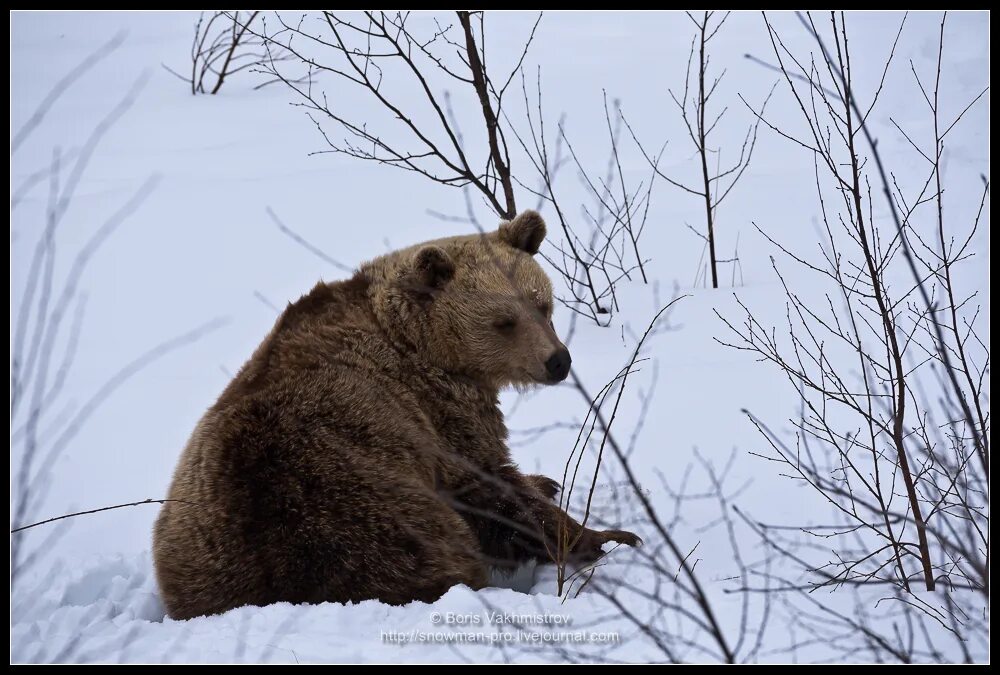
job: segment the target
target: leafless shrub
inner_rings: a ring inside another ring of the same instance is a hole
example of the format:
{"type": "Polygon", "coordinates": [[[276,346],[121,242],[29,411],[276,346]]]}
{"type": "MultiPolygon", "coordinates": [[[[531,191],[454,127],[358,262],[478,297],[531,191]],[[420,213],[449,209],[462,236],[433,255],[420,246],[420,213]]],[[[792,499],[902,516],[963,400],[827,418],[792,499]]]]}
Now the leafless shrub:
{"type": "Polygon", "coordinates": [[[822,31],[811,14],[799,15],[820,53],[808,56],[791,52],[765,16],[777,69],[800,111],[808,136],[795,136],[757,112],[758,118],[775,132],[812,153],[823,234],[818,256],[794,252],[766,233],[772,244],[806,273],[823,280],[827,288],[822,306],[801,295],[778,265],[774,268],[785,289],[787,313],[783,334],[761,323],[747,306],[741,323],[722,318],[736,339],[729,344],[774,364],[800,393],[802,406],[791,442],[750,412],[746,413],[770,446],[767,458],[830,505],[834,516],[829,523],[766,525],[744,515],[744,520],[795,572],[772,579],[771,590],[795,596],[791,608],[800,630],[855,659],[862,649],[871,659],[946,660],[957,650],[967,660],[985,645],[988,621],[989,415],[984,383],[989,367],[989,348],[978,336],[975,294],[962,295],[957,280],[988,196],[988,180],[967,220],[946,210],[942,159],[947,135],[982,94],[949,118],[941,112],[945,18],[942,22],[932,87],[911,62],[915,102],[927,105],[934,136],[917,139],[896,125],[926,168],[926,179],[902,185],[883,160],[868,121],[887,79],[905,16],[891,45],[877,89],[865,99],[854,89],[847,27],[843,14],[830,13],[828,29],[822,31]],[[836,608],[813,601],[811,590],[851,588],[855,605],[836,608]],[[876,217],[876,202],[884,198],[891,218],[876,217]],[[877,189],[873,192],[869,178],[874,170],[877,189]],[[851,631],[864,640],[848,640],[851,631]]]}
{"type": "MultiPolygon", "coordinates": [[[[718,112],[710,111],[713,96],[726,73],[725,68],[715,76],[709,73],[710,61],[709,44],[717,36],[731,13],[727,12],[720,17],[713,11],[707,11],[698,16],[686,13],[696,30],[691,43],[683,90],[679,96],[672,89],[668,90],[673,103],[677,106],[700,163],[700,179],[694,188],[690,183],[667,175],[659,169],[659,155],[653,156],[645,150],[630,126],[630,133],[656,174],[672,185],[703,200],[705,211],[705,234],[695,232],[704,240],[708,253],[707,268],[710,272],[712,288],[719,288],[718,262],[728,262],[733,265],[733,282],[739,263],[737,242],[733,258],[726,260],[718,258],[717,227],[717,211],[749,167],[756,144],[759,120],[749,125],[737,159],[723,162],[722,149],[713,147],[712,136],[730,107],[724,105],[718,112]]],[[[770,93],[761,107],[766,107],[770,93]]]]}
{"type": "MultiPolygon", "coordinates": [[[[667,329],[668,308],[681,298],[674,298],[635,339],[635,346],[624,368],[595,394],[575,372],[571,373],[571,385],[588,409],[579,427],[572,455],[567,459],[559,505],[576,507],[594,527],[623,526],[641,532],[646,544],[637,549],[615,547],[594,564],[578,567],[571,565],[565,551],[572,540],[564,537],[560,551],[554,551],[557,592],[567,599],[591,592],[606,600],[613,615],[593,617],[593,625],[622,627],[622,642],[606,649],[574,650],[565,646],[549,648],[555,657],[567,662],[627,662],[636,660],[633,642],[644,641],[646,658],[674,663],[690,661],[753,662],[763,657],[764,638],[772,619],[772,598],[768,594],[727,596],[726,589],[750,577],[754,563],[769,569],[770,555],[762,561],[748,559],[742,549],[755,543],[731,507],[747,485],[731,486],[735,452],[720,471],[703,457],[683,471],[678,486],[661,474],[655,486],[633,466],[632,456],[651,404],[652,390],[638,390],[640,407],[627,438],[620,438],[621,428],[613,428],[618,415],[632,405],[625,394],[626,385],[651,359],[645,355],[650,337],[667,329]],[[706,580],[699,570],[701,536],[720,538],[731,551],[734,572],[727,578],[706,580]],[[684,517],[693,506],[703,514],[705,501],[717,515],[709,522],[684,517]],[[607,574],[605,568],[623,562],[629,570],[644,569],[643,575],[607,574]],[[595,474],[580,469],[585,452],[590,452],[595,474]],[[672,508],[665,508],[652,494],[667,494],[672,508]],[[697,489],[692,478],[695,473],[703,477],[697,489]],[[734,623],[728,616],[735,610],[740,618],[734,623]]],[[[505,654],[506,660],[516,660],[517,654],[505,654]]],[[[781,654],[788,659],[794,648],[781,654]]],[[[657,378],[654,361],[652,383],[657,378]]],[[[535,430],[539,435],[552,429],[535,430]]]]}
{"type": "Polygon", "coordinates": [[[621,129],[617,103],[604,109],[611,145],[608,179],[595,181],[576,155],[560,123],[551,155],[543,116],[539,75],[535,102],[530,97],[523,67],[542,15],[535,21],[512,68],[500,72],[487,66],[485,13],[459,11],[454,22],[433,21],[433,29],[418,30],[409,13],[366,12],[351,16],[330,12],[303,16],[293,23],[276,13],[277,27],[269,28],[266,18],[247,31],[263,42],[268,55],[260,69],[289,86],[326,143],[326,151],[417,173],[439,184],[464,190],[467,216],[436,216],[480,227],[472,197],[480,198],[497,217],[510,220],[518,213],[518,194],[536,198],[538,208],[551,207],[564,239],[560,242],[549,241],[543,254],[563,281],[568,294],[558,297],[564,305],[605,326],[617,305],[615,283],[636,276],[646,280],[645,259],[640,253],[639,241],[648,215],[652,181],[632,187],[626,183],[619,156],[621,129]],[[584,209],[585,227],[578,227],[566,212],[554,183],[557,172],[572,158],[595,205],[584,209]],[[383,129],[378,121],[351,116],[312,80],[327,78],[360,94],[388,116],[383,129]],[[481,112],[480,118],[461,125],[452,103],[460,96],[481,112]],[[521,85],[525,116],[515,113],[517,83],[521,85]],[[291,56],[294,64],[282,64],[274,55],[291,56]],[[343,135],[339,139],[329,128],[331,124],[343,135]],[[571,157],[562,156],[566,146],[571,157]]]}
{"type": "MultiPolygon", "coordinates": [[[[637,342],[629,360],[614,378],[600,389],[595,398],[589,400],[589,407],[585,418],[579,429],[574,446],[566,461],[560,485],[559,504],[563,514],[569,508],[580,476],[580,470],[586,450],[593,444],[596,448],[596,462],[589,483],[582,486],[585,496],[584,514],[580,522],[585,527],[591,516],[591,510],[605,452],[611,431],[624,395],[628,379],[645,359],[639,357],[644,345],[665,312],[681,298],[675,298],[656,313],[637,342]],[[609,398],[614,398],[607,424],[602,424],[597,439],[594,432],[598,427],[598,417],[609,398]]],[[[557,528],[560,538],[555,542],[547,542],[549,553],[556,567],[557,579],[557,594],[561,596],[571,590],[574,582],[588,583],[581,575],[593,574],[593,567],[575,572],[569,570],[571,555],[583,532],[573,533],[566,522],[560,522],[557,528]]],[[[574,375],[574,386],[583,394],[582,383],[574,375]]]]}
{"type": "MultiPolygon", "coordinates": [[[[264,41],[267,56],[261,68],[293,90],[299,100],[294,105],[304,108],[325,139],[329,151],[418,173],[440,184],[474,189],[501,218],[511,219],[517,214],[507,141],[499,119],[503,111],[503,99],[513,74],[502,84],[496,83],[484,66],[484,53],[476,32],[482,37],[482,13],[457,12],[458,24],[441,25],[425,39],[416,35],[409,25],[410,13],[365,12],[356,19],[325,11],[315,17],[306,15],[293,25],[276,13],[277,29],[271,31],[264,20],[259,31],[252,27],[247,30],[264,41]],[[390,140],[363,120],[351,119],[310,84],[302,86],[273,56],[288,51],[297,66],[335,78],[339,85],[359,88],[390,115],[407,140],[390,140]],[[471,145],[475,150],[486,149],[483,167],[466,150],[462,135],[448,115],[446,98],[435,93],[428,80],[431,74],[444,76],[450,83],[475,96],[482,110],[480,134],[485,143],[471,145]],[[423,101],[400,103],[383,74],[395,67],[422,93],[423,101]],[[326,132],[321,121],[332,121],[346,134],[340,142],[326,132]],[[428,112],[433,121],[421,127],[417,113],[428,112]],[[320,52],[325,62],[313,55],[313,50],[320,52]],[[329,30],[330,38],[323,37],[322,31],[329,30]]],[[[530,36],[525,46],[525,54],[531,42],[530,36]]]]}
{"type": "MultiPolygon", "coordinates": [[[[633,640],[645,640],[660,655],[658,660],[674,663],[697,661],[748,663],[764,658],[765,638],[773,618],[771,593],[741,593],[734,601],[726,592],[751,576],[754,568],[769,570],[773,555],[768,554],[761,560],[747,558],[744,549],[754,544],[732,508],[748,484],[730,487],[734,453],[721,471],[699,455],[696,463],[681,471],[679,484],[673,485],[662,473],[656,486],[644,482],[629,458],[634,441],[622,444],[607,427],[612,420],[597,412],[599,432],[614,461],[602,471],[604,478],[613,480],[612,505],[602,504],[600,511],[610,511],[615,519],[629,513],[627,525],[642,532],[646,543],[638,550],[612,550],[597,564],[574,572],[565,591],[572,598],[582,592],[598,594],[618,611],[613,620],[632,627],[634,631],[622,631],[633,640]],[[702,536],[726,543],[712,551],[729,550],[732,560],[732,574],[720,579],[705,575],[700,569],[702,536]],[[617,561],[626,558],[629,570],[644,569],[643,575],[608,575],[601,568],[617,561]],[[652,498],[653,491],[669,496],[672,509],[655,505],[652,498]],[[684,516],[692,511],[703,514],[714,507],[716,516],[707,522],[684,516]],[[695,487],[692,477],[700,476],[700,487],[695,487]]],[[[794,646],[781,653],[783,660],[795,654],[794,646]]],[[[624,651],[617,659],[635,660],[624,651]]],[[[578,383],[580,393],[586,395],[586,387],[578,383]]],[[[594,514],[593,519],[599,526],[603,520],[594,514]]],[[[615,661],[614,654],[607,654],[607,662],[615,661]]]]}
{"type": "Polygon", "coordinates": [[[521,78],[527,131],[522,134],[508,118],[510,129],[537,175],[539,185],[535,189],[516,179],[520,186],[538,198],[540,206],[551,205],[564,238],[563,242],[551,245],[555,252],[542,254],[562,280],[567,295],[557,294],[557,299],[570,310],[604,326],[610,325],[611,317],[619,308],[616,286],[623,279],[631,280],[634,274],[647,284],[646,263],[639,250],[639,240],[647,222],[658,159],[653,164],[653,173],[647,182],[632,187],[625,178],[619,151],[623,119],[618,101],[609,109],[606,92],[604,96],[604,115],[609,137],[609,151],[605,177],[596,179],[588,172],[569,139],[564,128],[565,118],[560,119],[553,154],[549,150],[542,99],[540,70],[536,79],[533,105],[524,73],[521,78]],[[592,206],[581,204],[581,225],[576,225],[563,208],[555,185],[556,174],[566,160],[562,155],[562,147],[567,148],[585,191],[593,200],[592,206]]]}
{"type": "MultiPolygon", "coordinates": [[[[214,11],[206,18],[204,12],[200,15],[195,27],[190,56],[191,61],[190,74],[183,75],[165,65],[166,70],[189,84],[192,94],[217,94],[227,79],[242,71],[255,69],[265,58],[263,41],[258,38],[248,29],[260,15],[260,11],[244,12],[214,11]]],[[[289,56],[284,54],[270,54],[268,58],[280,60],[289,56]]],[[[277,80],[269,79],[253,87],[259,89],[277,80]]]]}

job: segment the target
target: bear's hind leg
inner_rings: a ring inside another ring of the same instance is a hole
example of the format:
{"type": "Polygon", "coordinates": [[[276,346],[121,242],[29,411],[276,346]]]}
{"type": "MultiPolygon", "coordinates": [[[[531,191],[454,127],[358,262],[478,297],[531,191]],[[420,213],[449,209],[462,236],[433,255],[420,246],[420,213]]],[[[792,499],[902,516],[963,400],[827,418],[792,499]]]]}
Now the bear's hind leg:
{"type": "Polygon", "coordinates": [[[455,585],[464,584],[476,590],[488,585],[489,573],[476,538],[466,522],[438,496],[421,487],[402,487],[380,486],[380,491],[386,491],[376,503],[392,505],[391,509],[364,518],[367,532],[355,532],[354,544],[358,547],[342,577],[327,591],[325,599],[333,601],[377,599],[388,604],[404,604],[414,601],[433,602],[455,585]]]}

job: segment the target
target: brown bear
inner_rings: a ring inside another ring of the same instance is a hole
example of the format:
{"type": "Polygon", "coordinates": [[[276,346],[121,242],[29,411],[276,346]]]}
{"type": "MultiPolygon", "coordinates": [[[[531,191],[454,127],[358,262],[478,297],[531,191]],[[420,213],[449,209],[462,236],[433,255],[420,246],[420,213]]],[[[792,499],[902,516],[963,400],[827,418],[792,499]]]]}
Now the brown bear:
{"type": "Polygon", "coordinates": [[[478,589],[487,584],[490,567],[510,567],[529,559],[548,561],[560,540],[576,541],[574,555],[592,560],[609,540],[636,546],[639,538],[628,532],[584,529],[552,501],[560,485],[547,477],[522,474],[512,462],[497,396],[502,387],[558,383],[568,375],[571,357],[551,326],[552,291],[549,279],[534,258],[546,233],[540,215],[528,210],[492,233],[440,239],[391,253],[362,265],[350,280],[319,284],[282,313],[271,332],[197,425],[178,463],[168,497],[155,524],[153,549],[158,583],[168,614],[176,620],[221,612],[244,605],[378,600],[393,604],[435,600],[456,583],[478,589]]]}

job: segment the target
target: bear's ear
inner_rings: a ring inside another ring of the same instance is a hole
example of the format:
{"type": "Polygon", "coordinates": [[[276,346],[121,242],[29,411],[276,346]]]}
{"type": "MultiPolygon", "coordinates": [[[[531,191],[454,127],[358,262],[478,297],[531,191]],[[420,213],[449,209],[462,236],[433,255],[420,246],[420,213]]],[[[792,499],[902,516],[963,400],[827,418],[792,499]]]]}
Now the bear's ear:
{"type": "Polygon", "coordinates": [[[433,245],[428,245],[421,248],[415,255],[413,266],[414,281],[421,290],[438,290],[444,287],[453,277],[455,273],[455,266],[447,252],[439,246],[433,245]]]}
{"type": "Polygon", "coordinates": [[[533,255],[537,253],[546,234],[546,226],[540,214],[533,210],[525,210],[511,221],[500,224],[499,235],[500,240],[518,249],[533,255]]]}

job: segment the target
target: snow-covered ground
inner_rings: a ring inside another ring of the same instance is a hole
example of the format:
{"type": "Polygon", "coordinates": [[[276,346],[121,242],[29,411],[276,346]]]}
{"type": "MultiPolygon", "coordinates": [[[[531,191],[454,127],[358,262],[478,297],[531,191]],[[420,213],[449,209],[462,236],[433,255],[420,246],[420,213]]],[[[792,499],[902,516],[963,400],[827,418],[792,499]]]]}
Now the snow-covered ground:
{"type": "Polygon", "coordinates": [[[264,607],[243,607],[222,615],[181,622],[166,619],[158,597],[148,553],[128,557],[106,558],[82,569],[59,565],[41,582],[22,584],[12,598],[12,609],[19,621],[12,629],[12,661],[132,662],[223,662],[252,663],[504,661],[511,660],[534,662],[571,658],[584,661],[587,657],[616,661],[643,661],[657,658],[656,650],[637,642],[626,622],[615,618],[611,607],[592,594],[564,603],[551,592],[552,579],[546,578],[527,594],[493,587],[476,593],[464,586],[454,587],[433,605],[417,602],[404,606],[388,606],[373,600],[346,605],[331,603],[315,606],[298,606],[282,603],[264,607]]]}
{"type": "MultiPolygon", "coordinates": [[[[54,149],[70,160],[101,120],[125,98],[132,103],[101,139],[60,227],[56,282],[71,273],[72,254],[149,179],[153,187],[93,258],[81,282],[87,309],[59,410],[41,431],[50,443],[84,411],[84,422],[55,459],[28,520],[164,495],[179,453],[195,423],[273,324],[277,310],[322,279],[339,279],[345,274],[299,246],[275,227],[267,209],[333,258],[351,267],[389,249],[470,229],[428,213],[465,213],[462,194],[414,175],[332,154],[310,155],[323,141],[280,84],[254,91],[255,75],[241,72],[215,96],[195,96],[160,64],[186,68],[196,13],[14,13],[10,25],[11,138],[24,125],[58,80],[120,31],[122,44],[64,91],[11,161],[11,192],[52,164],[54,149]],[[114,374],[158,345],[208,324],[209,330],[134,372],[90,413],[89,404],[114,374]]],[[[645,661],[664,658],[655,645],[596,592],[561,601],[550,569],[539,569],[528,593],[496,587],[477,593],[458,586],[434,604],[245,608],[183,623],[163,618],[148,551],[155,504],[75,518],[28,534],[25,547],[41,553],[11,590],[11,657],[13,661],[235,662],[584,660],[645,661]],[[618,633],[609,643],[537,644],[545,631],[618,633]],[[490,622],[489,613],[568,617],[569,626],[490,622]],[[474,631],[465,618],[480,617],[485,644],[457,644],[435,634],[474,631]]],[[[605,329],[578,320],[570,343],[575,371],[595,392],[626,363],[638,333],[672,293],[686,294],[669,315],[670,330],[654,335],[616,428],[627,439],[635,428],[641,393],[654,396],[631,460],[653,502],[668,515],[674,507],[658,476],[677,481],[697,452],[720,467],[737,451],[730,474],[744,508],[765,520],[824,512],[815,495],[797,489],[751,453],[763,443],[741,410],[747,408],[779,428],[795,413],[796,394],[772,370],[714,340],[725,331],[716,315],[739,317],[734,292],[764,325],[783,321],[783,295],[768,258],[775,252],[750,223],[755,222],[792,249],[815,251],[817,210],[812,163],[806,152],[762,128],[753,163],[718,215],[720,246],[726,258],[738,247],[742,274],[716,291],[694,283],[703,244],[687,227],[703,224],[703,203],[679,190],[658,186],[642,243],[652,283],[625,283],[618,292],[622,310],[605,329]]],[[[583,163],[600,175],[608,158],[602,90],[620,101],[632,127],[656,146],[669,138],[663,169],[693,181],[698,167],[666,88],[682,87],[692,27],[683,13],[566,13],[543,17],[528,62],[541,65],[546,105],[553,119],[565,111],[567,132],[583,163]]],[[[918,13],[909,18],[873,125],[885,156],[901,173],[918,172],[907,144],[888,120],[919,131],[928,123],[914,105],[909,60],[921,72],[936,59],[938,15],[918,13]]],[[[728,71],[719,91],[731,107],[719,143],[737,148],[751,119],[736,92],[754,104],[764,99],[777,76],[742,55],[768,56],[771,47],[758,13],[736,13],[714,43],[713,64],[728,71]]],[[[518,432],[560,421],[581,421],[586,410],[578,392],[564,386],[505,397],[515,455],[524,469],[560,476],[576,432],[561,428],[539,436],[518,432]]],[[[946,67],[952,100],[963,106],[988,82],[989,16],[983,12],[950,15],[946,67]]],[[[698,531],[717,516],[713,502],[687,509],[674,532],[686,550],[697,545],[698,573],[722,609],[724,625],[737,622],[722,591],[735,572],[725,533],[698,531]]],[[[959,188],[951,203],[978,201],[978,174],[989,175],[989,95],[950,136],[946,170],[959,188]]],[[[49,184],[43,179],[11,209],[11,333],[36,241],[44,229],[49,184]]],[[[859,91],[875,90],[888,52],[887,26],[899,23],[896,14],[849,14],[855,64],[859,91]]],[[[491,57],[515,61],[536,15],[505,13],[490,17],[491,57]]],[[[989,337],[988,216],[975,241],[965,283],[984,293],[986,343],[989,337]]],[[[791,49],[809,50],[809,39],[791,14],[774,18],[791,49]]],[[[620,550],[602,573],[641,583],[643,572],[620,550]]],[[[571,170],[563,175],[575,218],[586,196],[571,170]]],[[[623,156],[625,175],[638,182],[649,174],[640,154],[623,156]]],[[[779,89],[768,109],[792,126],[795,112],[779,89]]],[[[612,466],[599,482],[599,496],[613,495],[615,474],[612,466]]],[[[20,461],[12,423],[11,483],[20,461]]],[[[557,312],[557,329],[568,330],[569,311],[557,312]]],[[[705,653],[690,649],[683,658],[703,661],[705,653]]],[[[495,220],[477,203],[482,222],[495,220]]]]}

